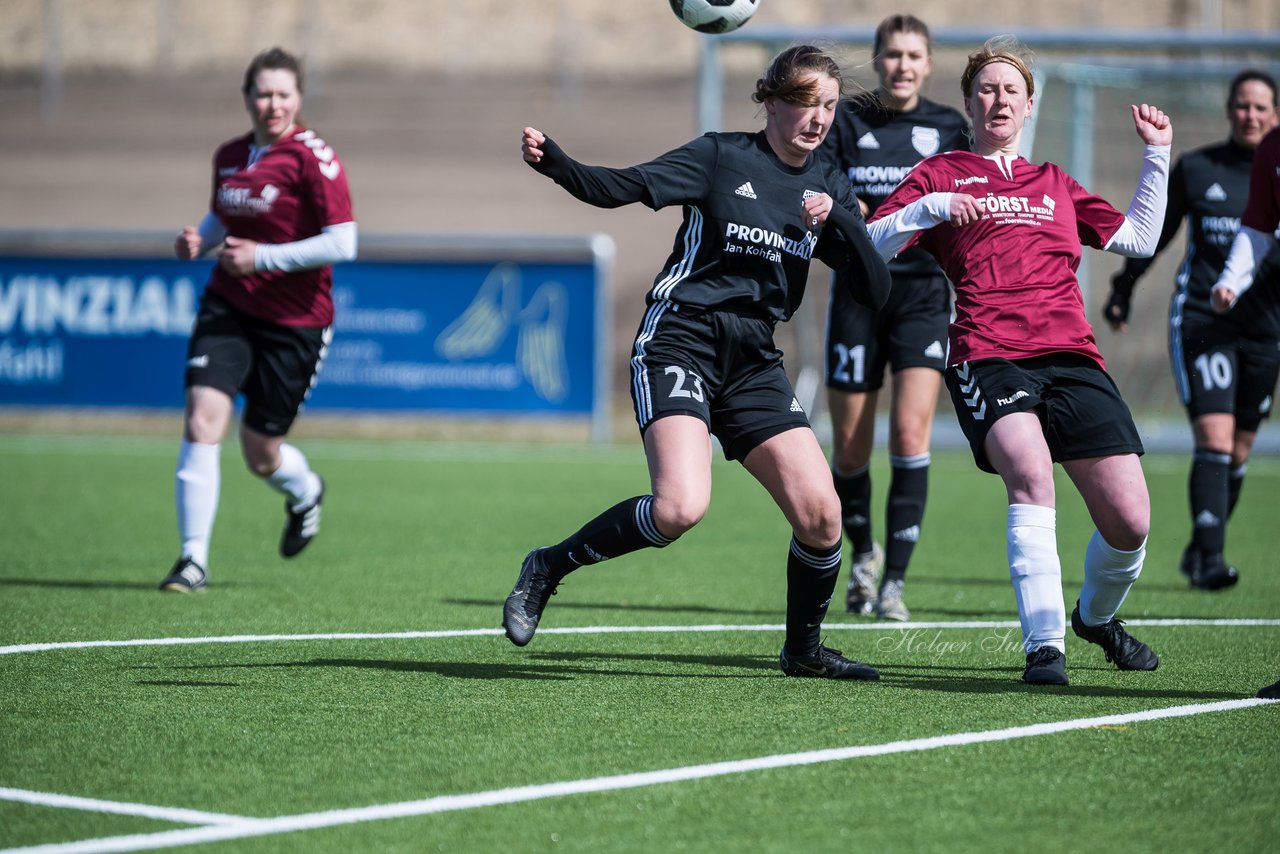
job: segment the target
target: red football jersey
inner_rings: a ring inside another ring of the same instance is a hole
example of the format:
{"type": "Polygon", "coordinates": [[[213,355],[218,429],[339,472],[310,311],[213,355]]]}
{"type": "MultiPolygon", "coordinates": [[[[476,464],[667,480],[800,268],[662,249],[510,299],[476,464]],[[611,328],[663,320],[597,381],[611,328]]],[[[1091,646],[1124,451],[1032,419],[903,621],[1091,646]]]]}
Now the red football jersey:
{"type": "MultiPolygon", "coordinates": [[[[214,155],[211,209],[230,235],[269,244],[289,243],[318,235],[323,228],[353,221],[353,212],[345,170],[333,149],[312,131],[299,126],[292,135],[261,150],[252,145],[252,133],[224,143],[214,155]]],[[[332,323],[331,266],[289,273],[260,271],[237,279],[216,265],[207,288],[246,314],[286,326],[323,327],[332,323]]]]}
{"type": "Polygon", "coordinates": [[[1241,218],[1241,224],[1268,235],[1273,235],[1280,225],[1280,128],[1272,130],[1260,143],[1255,151],[1252,164],[1247,206],[1241,218]]]}
{"type": "Polygon", "coordinates": [[[1023,359],[1058,352],[1079,353],[1105,365],[1086,317],[1076,272],[1081,260],[1081,244],[1100,249],[1122,225],[1125,216],[1102,198],[1089,193],[1061,169],[1052,164],[1035,165],[1020,157],[988,157],[956,150],[928,158],[917,165],[877,210],[873,220],[887,215],[932,192],[963,192],[985,201],[986,211],[980,221],[960,228],[944,223],[912,235],[906,246],[919,245],[934,256],[956,289],[955,317],[950,327],[949,364],[987,358],[1023,359]]]}

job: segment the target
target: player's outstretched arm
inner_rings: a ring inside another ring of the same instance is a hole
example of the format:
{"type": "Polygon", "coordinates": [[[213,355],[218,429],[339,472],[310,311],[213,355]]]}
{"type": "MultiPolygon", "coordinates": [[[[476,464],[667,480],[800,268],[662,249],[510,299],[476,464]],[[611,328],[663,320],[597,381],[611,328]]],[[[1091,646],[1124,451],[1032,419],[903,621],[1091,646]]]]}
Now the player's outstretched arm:
{"type": "Polygon", "coordinates": [[[1157,248],[1163,227],[1168,198],[1169,163],[1172,138],[1172,124],[1167,115],[1157,107],[1146,104],[1130,106],[1137,134],[1145,143],[1142,168],[1134,195],[1126,212],[1124,221],[1102,249],[1131,258],[1145,258],[1153,256],[1157,248]]]}
{"type": "Polygon", "coordinates": [[[599,207],[612,208],[640,201],[650,201],[648,189],[636,168],[620,169],[582,164],[570,157],[550,138],[535,128],[527,127],[522,130],[521,150],[523,159],[534,169],[550,178],[580,200],[599,207]]]}

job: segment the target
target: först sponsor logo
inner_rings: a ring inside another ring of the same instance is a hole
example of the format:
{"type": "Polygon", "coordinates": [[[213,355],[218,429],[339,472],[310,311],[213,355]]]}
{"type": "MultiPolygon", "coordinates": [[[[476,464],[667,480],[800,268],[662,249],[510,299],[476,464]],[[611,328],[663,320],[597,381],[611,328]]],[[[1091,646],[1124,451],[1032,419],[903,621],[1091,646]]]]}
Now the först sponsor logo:
{"type": "Polygon", "coordinates": [[[975,196],[988,218],[1004,224],[1023,224],[1038,225],[1041,221],[1053,221],[1056,202],[1046,195],[1038,205],[1027,197],[1002,195],[993,193],[988,194],[975,196]]]}
{"type": "Polygon", "coordinates": [[[788,238],[781,234],[764,228],[733,223],[727,223],[726,228],[726,242],[723,250],[726,254],[737,253],[760,256],[770,261],[782,262],[782,252],[808,260],[811,256],[818,237],[810,232],[801,240],[788,238]]]}
{"type": "Polygon", "coordinates": [[[278,195],[278,191],[268,184],[263,190],[262,196],[254,196],[251,188],[222,186],[218,188],[217,197],[217,206],[220,212],[229,215],[241,216],[262,214],[270,211],[274,198],[278,195]]]}

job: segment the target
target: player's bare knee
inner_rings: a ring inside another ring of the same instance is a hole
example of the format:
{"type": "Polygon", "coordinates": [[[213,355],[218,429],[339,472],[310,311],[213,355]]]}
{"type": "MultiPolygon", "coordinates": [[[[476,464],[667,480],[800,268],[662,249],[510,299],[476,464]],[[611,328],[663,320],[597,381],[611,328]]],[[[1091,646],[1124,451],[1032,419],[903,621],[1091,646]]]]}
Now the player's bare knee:
{"type": "Polygon", "coordinates": [[[223,423],[220,417],[197,409],[187,414],[184,426],[184,434],[188,441],[204,444],[217,444],[221,442],[223,429],[223,423]]]}
{"type": "Polygon", "coordinates": [[[245,459],[246,467],[255,475],[260,478],[265,478],[271,475],[279,466],[278,461],[274,462],[268,459],[259,457],[251,457],[246,455],[245,459]]]}
{"type": "Polygon", "coordinates": [[[793,532],[798,540],[805,543],[817,545],[838,542],[842,531],[839,502],[817,501],[801,510],[795,516],[793,532]]]}
{"type": "Polygon", "coordinates": [[[1098,529],[1106,543],[1114,549],[1122,551],[1134,551],[1142,547],[1148,538],[1150,527],[1150,507],[1144,503],[1133,502],[1113,507],[1102,519],[1095,520],[1098,524],[1098,529]]]}
{"type": "Polygon", "coordinates": [[[688,531],[700,522],[708,509],[708,501],[692,496],[670,496],[656,495],[653,504],[653,521],[663,535],[673,539],[688,531]]]}
{"type": "Polygon", "coordinates": [[[869,463],[870,455],[870,448],[864,447],[863,443],[851,440],[843,442],[837,442],[833,444],[832,455],[832,462],[835,469],[840,472],[849,473],[863,468],[869,463]]]}

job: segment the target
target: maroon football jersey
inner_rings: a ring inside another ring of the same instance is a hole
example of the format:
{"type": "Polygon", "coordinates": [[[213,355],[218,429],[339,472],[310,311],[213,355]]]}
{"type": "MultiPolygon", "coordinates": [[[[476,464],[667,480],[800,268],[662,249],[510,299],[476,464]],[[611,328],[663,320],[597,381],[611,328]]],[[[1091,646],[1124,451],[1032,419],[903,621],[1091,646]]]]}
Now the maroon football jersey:
{"type": "MultiPolygon", "coordinates": [[[[354,221],[345,169],[332,148],[312,131],[299,126],[292,135],[261,150],[252,145],[252,133],[226,142],[215,152],[211,209],[224,225],[228,235],[270,244],[288,243],[319,235],[323,228],[354,221]]],[[[325,327],[333,321],[330,265],[296,272],[258,272],[237,279],[216,265],[207,288],[242,312],[285,326],[325,327]]]]}
{"type": "Polygon", "coordinates": [[[1035,165],[1020,157],[987,157],[960,150],[930,157],[916,166],[877,210],[874,219],[881,218],[932,192],[963,192],[985,201],[986,211],[980,221],[957,229],[947,222],[913,234],[907,245],[918,245],[934,255],[956,290],[955,318],[950,327],[949,364],[987,358],[1022,359],[1057,352],[1080,353],[1104,365],[1086,316],[1076,272],[1081,261],[1081,244],[1101,249],[1120,227],[1126,217],[1101,197],[1092,195],[1055,164],[1035,165]]]}
{"type": "Polygon", "coordinates": [[[1240,223],[1268,235],[1274,234],[1280,224],[1280,127],[1265,136],[1254,152],[1247,206],[1240,223]]]}

